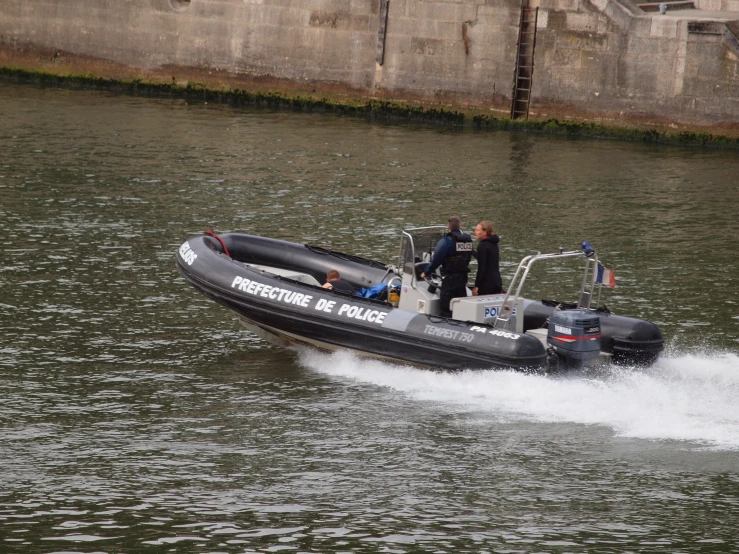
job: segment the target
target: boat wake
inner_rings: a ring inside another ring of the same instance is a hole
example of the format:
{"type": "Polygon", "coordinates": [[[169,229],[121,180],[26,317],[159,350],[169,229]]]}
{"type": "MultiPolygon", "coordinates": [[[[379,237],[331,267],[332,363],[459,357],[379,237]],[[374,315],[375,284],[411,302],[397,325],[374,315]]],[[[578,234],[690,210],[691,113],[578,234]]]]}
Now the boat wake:
{"type": "Polygon", "coordinates": [[[401,367],[377,361],[358,358],[346,352],[327,354],[311,351],[301,351],[301,361],[306,367],[325,374],[389,388],[416,400],[442,404],[449,409],[463,411],[485,411],[507,421],[514,420],[599,425],[611,428],[617,436],[643,439],[692,441],[711,449],[739,451],[739,356],[731,353],[700,355],[665,356],[649,369],[613,368],[595,378],[557,378],[506,371],[466,371],[455,373],[443,373],[408,367],[401,367]]]}

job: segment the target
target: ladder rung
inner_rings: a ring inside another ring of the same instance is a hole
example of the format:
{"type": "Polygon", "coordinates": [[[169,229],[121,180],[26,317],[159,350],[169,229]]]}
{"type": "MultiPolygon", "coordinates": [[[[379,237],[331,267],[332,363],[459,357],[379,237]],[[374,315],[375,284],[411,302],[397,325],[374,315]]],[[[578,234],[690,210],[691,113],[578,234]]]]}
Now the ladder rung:
{"type": "MultiPolygon", "coordinates": [[[[512,119],[527,119],[531,96],[534,51],[536,35],[537,15],[537,10],[530,8],[522,8],[520,22],[516,70],[514,89],[514,97],[511,112],[512,119]]],[[[505,319],[500,316],[495,321],[505,319]]]]}

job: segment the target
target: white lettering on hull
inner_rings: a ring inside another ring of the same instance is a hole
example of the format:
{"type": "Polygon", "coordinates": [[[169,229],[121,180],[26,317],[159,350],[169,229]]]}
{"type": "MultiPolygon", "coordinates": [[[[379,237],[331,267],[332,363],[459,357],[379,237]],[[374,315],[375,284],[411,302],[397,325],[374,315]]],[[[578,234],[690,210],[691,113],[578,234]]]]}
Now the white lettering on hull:
{"type": "Polygon", "coordinates": [[[424,334],[468,343],[474,341],[474,334],[465,332],[427,324],[425,325],[424,334]]]}
{"type": "Polygon", "coordinates": [[[518,340],[520,337],[520,335],[516,333],[512,333],[504,331],[497,329],[492,329],[484,327],[478,326],[472,326],[469,331],[473,331],[483,333],[488,333],[497,336],[514,340],[518,340]]]}
{"type": "MultiPolygon", "coordinates": [[[[254,281],[241,276],[235,276],[230,287],[250,295],[266,298],[287,304],[299,306],[303,308],[310,308],[313,296],[254,281]]],[[[369,322],[381,325],[386,317],[387,312],[343,302],[335,314],[350,319],[369,322]]],[[[334,313],[337,301],[319,298],[311,308],[326,313],[334,313]]]]}
{"type": "Polygon", "coordinates": [[[191,248],[188,241],[184,242],[179,249],[179,253],[185,263],[189,266],[191,266],[197,257],[197,256],[191,248]]]}

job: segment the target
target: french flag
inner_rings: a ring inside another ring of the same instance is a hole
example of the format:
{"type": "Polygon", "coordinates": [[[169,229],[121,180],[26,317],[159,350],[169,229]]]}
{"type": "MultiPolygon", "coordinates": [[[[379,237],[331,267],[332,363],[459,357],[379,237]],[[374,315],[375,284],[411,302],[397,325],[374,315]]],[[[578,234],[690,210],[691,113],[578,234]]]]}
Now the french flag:
{"type": "Polygon", "coordinates": [[[599,263],[598,266],[598,270],[596,282],[612,288],[616,286],[616,282],[615,275],[613,270],[605,267],[599,263]]]}

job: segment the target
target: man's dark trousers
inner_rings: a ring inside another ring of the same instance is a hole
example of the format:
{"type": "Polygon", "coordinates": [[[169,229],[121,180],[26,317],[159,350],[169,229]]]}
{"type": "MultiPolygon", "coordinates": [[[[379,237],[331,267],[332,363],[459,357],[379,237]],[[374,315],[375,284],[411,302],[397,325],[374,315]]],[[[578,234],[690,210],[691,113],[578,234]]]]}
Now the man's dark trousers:
{"type": "Polygon", "coordinates": [[[440,292],[440,299],[441,315],[444,317],[451,317],[450,303],[453,298],[462,297],[466,297],[467,293],[466,289],[467,279],[467,272],[463,273],[451,273],[443,276],[440,292]]]}

